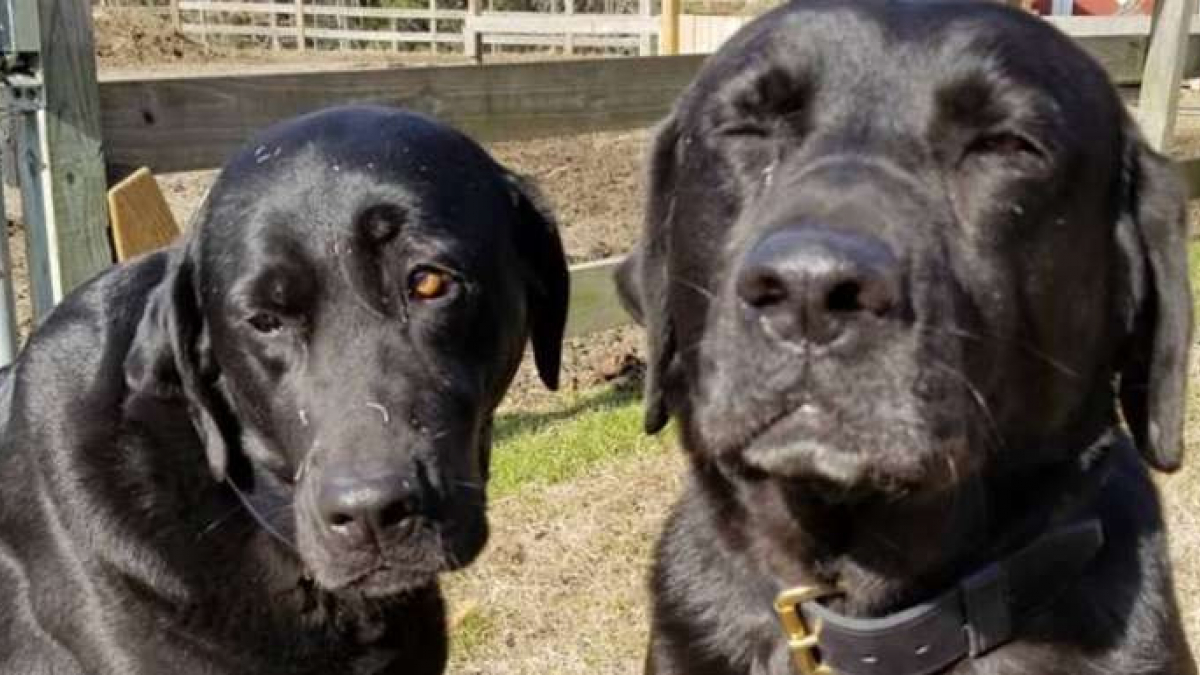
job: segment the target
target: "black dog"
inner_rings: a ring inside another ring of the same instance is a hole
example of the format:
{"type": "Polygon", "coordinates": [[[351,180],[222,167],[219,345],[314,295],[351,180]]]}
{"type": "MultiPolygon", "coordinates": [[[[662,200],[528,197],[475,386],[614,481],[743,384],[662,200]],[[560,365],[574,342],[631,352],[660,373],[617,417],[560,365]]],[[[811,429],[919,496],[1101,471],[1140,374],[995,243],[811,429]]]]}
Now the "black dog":
{"type": "Polygon", "coordinates": [[[710,59],[658,133],[653,153],[646,236],[617,279],[648,330],[647,428],[656,431],[675,415],[691,463],[690,482],[661,539],[652,580],[654,625],[647,669],[660,675],[773,675],[829,669],[848,675],[1193,673],[1168,570],[1159,501],[1140,459],[1163,471],[1179,466],[1191,315],[1186,266],[1184,191],[1169,164],[1146,147],[1101,68],[1067,38],[1036,18],[998,5],[870,0],[793,1],[751,23],[710,59]],[[1132,438],[1120,426],[1117,401],[1132,438]]]}
{"type": "Polygon", "coordinates": [[[487,538],[484,510],[492,415],[531,338],[542,380],[555,387],[569,281],[557,230],[518,182],[472,141],[430,120],[390,109],[358,107],[317,113],[270,128],[223,170],[186,239],[174,248],[113,268],[71,295],[47,317],[9,373],[0,469],[0,673],[218,674],[440,673],[446,657],[444,615],[435,575],[471,562],[487,538]]]}

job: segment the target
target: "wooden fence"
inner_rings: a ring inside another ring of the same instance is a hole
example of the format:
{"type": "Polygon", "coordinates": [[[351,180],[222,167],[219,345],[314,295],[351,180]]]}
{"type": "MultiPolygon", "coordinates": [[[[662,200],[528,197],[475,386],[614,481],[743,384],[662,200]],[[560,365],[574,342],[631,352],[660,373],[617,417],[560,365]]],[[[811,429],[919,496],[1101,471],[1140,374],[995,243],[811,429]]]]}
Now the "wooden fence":
{"type": "MultiPolygon", "coordinates": [[[[333,104],[367,102],[397,105],[435,115],[485,142],[645,127],[662,118],[701,64],[701,55],[504,64],[439,68],[410,68],[251,76],[167,78],[95,83],[92,72],[78,70],[91,60],[78,56],[90,49],[90,34],[73,9],[43,43],[57,50],[46,58],[56,66],[46,74],[47,119],[53,118],[55,135],[37,128],[41,143],[27,148],[50,148],[45,158],[27,164],[41,173],[24,182],[54,188],[31,192],[25,207],[49,211],[29,221],[32,244],[33,294],[41,312],[109,259],[102,205],[104,181],[90,174],[97,158],[104,158],[110,180],[143,165],[160,172],[215,168],[255,131],[277,120],[333,104]],[[86,97],[89,83],[95,98],[86,97]]],[[[1120,82],[1137,82],[1150,56],[1169,54],[1161,71],[1174,73],[1171,78],[1151,79],[1143,89],[1158,110],[1173,111],[1170,91],[1178,91],[1176,66],[1197,73],[1198,49],[1193,25],[1189,51],[1182,22],[1169,24],[1148,49],[1149,21],[1078,20],[1061,24],[1120,82]]],[[[623,322],[609,278],[613,260],[576,268],[570,324],[573,334],[595,330],[623,322]]],[[[1167,5],[1194,9],[1196,0],[1161,0],[1167,5]]],[[[73,8],[81,0],[42,0],[73,8]]],[[[1193,176],[1200,175],[1196,165],[1187,166],[1193,176]]]]}
{"type": "Polygon", "coordinates": [[[175,0],[176,22],[180,30],[207,43],[213,38],[234,36],[251,39],[276,49],[285,48],[303,50],[309,47],[332,43],[345,47],[352,41],[376,48],[387,46],[399,48],[405,45],[418,44],[435,49],[441,43],[462,45],[462,24],[467,14],[467,10],[439,8],[436,0],[430,0],[424,8],[384,8],[314,4],[300,0],[274,1],[175,0]]]}
{"type": "MultiPolygon", "coordinates": [[[[1144,71],[1148,37],[1151,31],[1151,16],[1122,16],[1108,17],[1086,16],[1045,16],[1044,19],[1075,38],[1083,47],[1104,64],[1112,78],[1120,84],[1135,84],[1139,82],[1144,71]]],[[[739,17],[680,15],[680,54],[710,54],[753,17],[739,17]]],[[[1200,15],[1193,19],[1191,31],[1191,45],[1184,63],[1185,73],[1200,74],[1200,15]]]]}
{"type": "Polygon", "coordinates": [[[564,0],[563,13],[484,11],[480,0],[467,0],[456,8],[438,7],[438,0],[427,0],[427,6],[416,8],[387,8],[316,4],[308,0],[171,0],[171,14],[178,29],[208,44],[215,39],[239,38],[277,49],[299,49],[335,45],[344,49],[354,47],[406,49],[419,46],[438,51],[439,45],[477,57],[485,46],[512,46],[559,48],[571,55],[579,50],[612,51],[652,55],[659,22],[651,14],[650,0],[639,0],[638,14],[603,14],[575,12],[575,0],[564,0]]]}

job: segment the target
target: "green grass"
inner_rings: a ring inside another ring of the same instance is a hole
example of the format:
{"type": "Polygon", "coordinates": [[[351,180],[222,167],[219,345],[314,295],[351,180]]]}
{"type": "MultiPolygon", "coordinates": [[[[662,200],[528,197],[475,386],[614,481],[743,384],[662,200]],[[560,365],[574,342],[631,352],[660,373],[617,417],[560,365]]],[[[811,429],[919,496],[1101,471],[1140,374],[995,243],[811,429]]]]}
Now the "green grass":
{"type": "MultiPolygon", "coordinates": [[[[1189,243],[1189,271],[1195,301],[1200,291],[1200,241],[1194,240],[1189,243]]],[[[1195,303],[1200,305],[1200,302],[1195,303]]]]}
{"type": "Polygon", "coordinates": [[[497,417],[489,492],[494,498],[510,495],[528,486],[542,486],[569,480],[584,474],[603,463],[665,448],[670,432],[648,437],[642,430],[642,408],[639,395],[626,389],[608,387],[566,396],[561,403],[546,411],[509,413],[497,417]]]}

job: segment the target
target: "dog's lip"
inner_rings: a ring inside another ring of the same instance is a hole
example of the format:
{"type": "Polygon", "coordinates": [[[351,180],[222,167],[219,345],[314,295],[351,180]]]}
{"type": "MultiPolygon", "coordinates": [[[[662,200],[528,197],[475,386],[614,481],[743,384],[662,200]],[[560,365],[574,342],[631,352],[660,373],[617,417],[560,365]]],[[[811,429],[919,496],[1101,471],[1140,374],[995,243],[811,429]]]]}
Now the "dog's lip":
{"type": "Polygon", "coordinates": [[[437,570],[423,570],[405,569],[386,560],[381,560],[345,579],[332,584],[322,584],[329,592],[353,592],[374,597],[383,597],[400,595],[413,589],[427,585],[435,580],[437,575],[437,570]],[[402,573],[402,578],[391,578],[398,573],[402,573]]]}
{"type": "Polygon", "coordinates": [[[759,428],[741,450],[740,459],[746,466],[774,477],[788,479],[819,478],[835,484],[847,485],[857,483],[865,477],[868,469],[866,459],[854,449],[839,446],[830,440],[838,425],[836,414],[811,401],[804,401],[771,419],[759,428]]]}

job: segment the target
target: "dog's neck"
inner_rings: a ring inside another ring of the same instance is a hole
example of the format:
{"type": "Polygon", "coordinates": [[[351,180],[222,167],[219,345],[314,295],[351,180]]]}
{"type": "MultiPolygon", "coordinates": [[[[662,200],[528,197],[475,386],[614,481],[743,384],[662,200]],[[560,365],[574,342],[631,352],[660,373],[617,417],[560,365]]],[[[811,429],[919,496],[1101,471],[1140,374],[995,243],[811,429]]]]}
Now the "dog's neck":
{"type": "Polygon", "coordinates": [[[823,585],[841,591],[831,606],[851,616],[880,616],[926,600],[988,564],[1005,558],[1054,528],[1088,518],[1096,495],[1107,473],[1111,446],[1124,440],[1108,434],[1087,451],[1061,463],[1033,467],[994,479],[969,478],[946,492],[910,495],[900,499],[870,498],[839,504],[813,498],[803,486],[734,479],[716,467],[697,464],[696,478],[714,511],[721,514],[715,521],[726,544],[734,551],[749,551],[748,559],[759,563],[764,578],[773,580],[773,592],[799,585],[823,585]],[[752,512],[743,505],[756,504],[752,512]]]}

